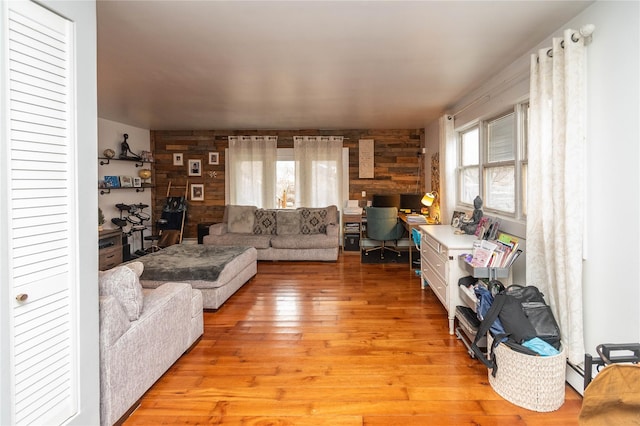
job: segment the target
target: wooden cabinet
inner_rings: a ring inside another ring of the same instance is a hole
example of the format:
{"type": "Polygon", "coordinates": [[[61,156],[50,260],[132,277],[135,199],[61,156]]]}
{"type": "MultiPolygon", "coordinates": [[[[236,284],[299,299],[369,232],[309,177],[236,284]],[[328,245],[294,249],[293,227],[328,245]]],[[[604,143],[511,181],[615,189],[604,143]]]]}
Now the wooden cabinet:
{"type": "Polygon", "coordinates": [[[454,335],[454,323],[456,306],[461,304],[457,283],[458,279],[470,274],[461,267],[458,261],[458,255],[471,252],[476,237],[472,235],[458,235],[454,233],[454,228],[448,225],[420,225],[421,239],[420,245],[421,261],[422,287],[429,286],[446,309],[449,322],[449,333],[454,335]]]}
{"type": "Polygon", "coordinates": [[[103,271],[110,269],[123,262],[122,232],[118,229],[113,229],[111,230],[104,230],[99,232],[99,269],[103,271]]]}

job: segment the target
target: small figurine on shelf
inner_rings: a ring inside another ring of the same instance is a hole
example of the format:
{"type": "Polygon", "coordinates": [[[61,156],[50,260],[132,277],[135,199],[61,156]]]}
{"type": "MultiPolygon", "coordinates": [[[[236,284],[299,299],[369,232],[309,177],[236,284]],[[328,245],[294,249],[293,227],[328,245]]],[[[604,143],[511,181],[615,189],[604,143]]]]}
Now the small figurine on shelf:
{"type": "Polygon", "coordinates": [[[103,212],[99,206],[98,211],[98,231],[102,231],[103,230],[103,226],[105,222],[105,218],[103,212]]]}
{"type": "Polygon", "coordinates": [[[472,235],[476,233],[477,226],[483,216],[482,205],[483,207],[483,202],[479,194],[474,200],[474,210],[472,216],[469,220],[464,220],[460,227],[464,232],[466,234],[472,235]]]}
{"type": "Polygon", "coordinates": [[[138,155],[132,152],[127,141],[128,138],[128,134],[124,134],[124,140],[121,144],[121,152],[119,158],[122,159],[136,160],[140,161],[141,157],[138,155]]]}

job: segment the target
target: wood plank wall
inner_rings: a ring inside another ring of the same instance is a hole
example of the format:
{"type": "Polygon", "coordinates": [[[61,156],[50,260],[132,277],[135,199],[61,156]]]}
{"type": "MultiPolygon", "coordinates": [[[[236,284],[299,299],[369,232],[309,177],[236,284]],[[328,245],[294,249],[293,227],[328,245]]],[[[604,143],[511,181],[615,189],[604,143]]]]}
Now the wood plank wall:
{"type": "Polygon", "coordinates": [[[278,148],[293,148],[293,137],[306,135],[341,136],[345,137],[344,146],[349,148],[349,162],[350,198],[364,202],[371,199],[374,193],[419,193],[425,191],[425,175],[424,156],[419,154],[424,145],[424,130],[389,129],[385,130],[315,130],[229,130],[151,131],[151,147],[155,161],[152,168],[154,189],[152,199],[154,217],[160,217],[170,180],[173,188],[170,195],[182,195],[188,179],[189,184],[198,183],[204,184],[204,201],[190,201],[184,238],[197,238],[197,223],[222,221],[225,200],[225,150],[228,146],[227,136],[236,135],[278,135],[278,148]],[[374,165],[374,179],[359,179],[358,156],[358,143],[359,139],[374,139],[375,150],[374,165]],[[188,177],[188,159],[200,159],[202,163],[202,177],[188,177]],[[219,165],[208,165],[208,152],[219,152],[219,165]],[[182,153],[184,162],[184,166],[173,166],[173,153],[182,153]],[[367,196],[364,200],[361,195],[362,191],[366,191],[367,196]]]}

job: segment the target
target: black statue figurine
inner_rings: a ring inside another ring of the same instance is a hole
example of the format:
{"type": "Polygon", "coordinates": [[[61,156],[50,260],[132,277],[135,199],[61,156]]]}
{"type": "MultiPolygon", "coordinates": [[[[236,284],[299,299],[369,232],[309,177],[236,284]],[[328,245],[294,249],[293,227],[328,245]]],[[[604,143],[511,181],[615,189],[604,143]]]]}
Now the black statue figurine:
{"type": "Polygon", "coordinates": [[[140,156],[132,152],[127,141],[128,137],[128,134],[124,134],[124,140],[121,144],[121,152],[119,156],[120,160],[121,159],[142,160],[140,156]]]}
{"type": "Polygon", "coordinates": [[[471,220],[469,222],[465,222],[461,225],[461,229],[467,234],[471,235],[475,233],[477,226],[483,216],[482,205],[483,207],[483,202],[479,194],[474,200],[474,209],[471,220]]]}

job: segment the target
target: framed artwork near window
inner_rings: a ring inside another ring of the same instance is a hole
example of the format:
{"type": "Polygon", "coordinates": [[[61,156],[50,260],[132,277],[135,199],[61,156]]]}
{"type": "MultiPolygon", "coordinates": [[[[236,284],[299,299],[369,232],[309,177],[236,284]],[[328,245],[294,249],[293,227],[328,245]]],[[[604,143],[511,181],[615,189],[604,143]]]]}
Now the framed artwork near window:
{"type": "Polygon", "coordinates": [[[219,165],[219,152],[209,152],[209,164],[212,165],[219,165]]]}
{"type": "Polygon", "coordinates": [[[188,176],[201,176],[202,174],[202,161],[198,159],[191,159],[189,160],[188,161],[188,176]]]}
{"type": "Polygon", "coordinates": [[[181,166],[184,164],[183,161],[183,154],[181,153],[174,153],[173,156],[173,165],[176,166],[181,166]]]}
{"type": "Polygon", "coordinates": [[[191,189],[190,193],[192,202],[193,201],[204,201],[204,184],[191,184],[191,189]]]}
{"type": "Polygon", "coordinates": [[[452,216],[451,225],[451,226],[455,228],[459,228],[462,223],[462,222],[466,215],[466,213],[461,211],[454,211],[452,216]]]}

